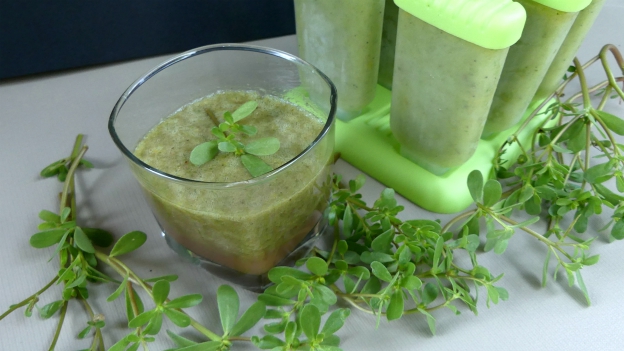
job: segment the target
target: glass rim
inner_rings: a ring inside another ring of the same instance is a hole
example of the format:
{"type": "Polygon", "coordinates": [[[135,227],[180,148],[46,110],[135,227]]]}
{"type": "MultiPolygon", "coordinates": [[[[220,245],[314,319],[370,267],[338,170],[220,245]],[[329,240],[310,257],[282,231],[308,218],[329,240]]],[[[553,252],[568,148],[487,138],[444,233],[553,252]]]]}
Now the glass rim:
{"type": "Polygon", "coordinates": [[[229,188],[249,185],[261,182],[276,175],[289,167],[308,153],[328,134],[334,122],[337,105],[337,90],[332,81],[320,70],[306,61],[292,54],[276,49],[254,45],[225,43],[221,44],[208,45],[189,50],[161,63],[133,82],[124,92],[116,103],[110,115],[108,123],[108,130],[114,142],[124,156],[140,167],[158,176],[187,185],[221,188],[229,188]],[[296,156],[271,171],[259,176],[247,180],[232,182],[210,182],[190,179],[173,175],[160,170],[149,165],[138,158],[125,145],[118,136],[114,125],[117,117],[124,104],[137,89],[154,76],[165,69],[175,64],[198,55],[204,54],[213,51],[250,51],[281,58],[301,66],[309,67],[315,72],[326,82],[330,89],[330,110],[323,128],[312,142],[296,156]]]}

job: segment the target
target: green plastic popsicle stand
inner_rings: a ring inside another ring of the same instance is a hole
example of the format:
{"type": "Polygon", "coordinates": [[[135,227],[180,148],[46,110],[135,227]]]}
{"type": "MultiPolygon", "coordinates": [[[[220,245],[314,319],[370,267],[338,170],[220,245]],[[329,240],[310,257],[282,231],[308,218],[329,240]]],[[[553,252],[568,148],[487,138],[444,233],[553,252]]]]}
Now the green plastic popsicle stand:
{"type": "MultiPolygon", "coordinates": [[[[473,202],[467,187],[467,178],[469,173],[476,169],[486,176],[492,171],[495,157],[501,146],[518,128],[522,122],[517,125],[486,140],[481,140],[474,155],[466,163],[442,176],[437,176],[423,169],[400,154],[398,142],[393,138],[389,123],[391,92],[378,85],[375,100],[366,107],[363,114],[349,121],[336,120],[336,152],[340,153],[343,159],[422,208],[436,213],[456,213],[469,207],[473,202]]],[[[523,145],[528,145],[532,134],[544,119],[537,115],[518,137],[523,145]]],[[[506,161],[506,165],[513,164],[521,151],[514,142],[511,146],[507,146],[501,158],[506,161]]],[[[527,116],[542,103],[538,101],[533,103],[527,112],[527,116]]]]}

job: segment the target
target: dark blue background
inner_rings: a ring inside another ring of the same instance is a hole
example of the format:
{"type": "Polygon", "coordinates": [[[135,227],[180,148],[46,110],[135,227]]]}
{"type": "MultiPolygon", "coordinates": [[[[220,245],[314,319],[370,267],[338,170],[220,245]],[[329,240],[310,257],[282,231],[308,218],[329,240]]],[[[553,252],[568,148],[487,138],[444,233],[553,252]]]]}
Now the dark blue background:
{"type": "Polygon", "coordinates": [[[207,44],[245,41],[285,35],[295,33],[293,0],[0,0],[0,79],[86,66],[183,51],[207,44]]]}

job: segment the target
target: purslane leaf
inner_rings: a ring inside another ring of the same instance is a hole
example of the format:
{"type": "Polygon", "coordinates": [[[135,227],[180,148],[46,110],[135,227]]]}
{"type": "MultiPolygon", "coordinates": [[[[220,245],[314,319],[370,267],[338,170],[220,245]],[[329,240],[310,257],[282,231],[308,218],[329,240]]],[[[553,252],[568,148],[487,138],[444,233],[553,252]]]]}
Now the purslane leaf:
{"type": "Polygon", "coordinates": [[[81,227],[76,227],[74,230],[74,240],[77,247],[83,251],[89,253],[95,253],[95,249],[92,244],[90,240],[84,232],[81,227]]]}
{"type": "Polygon", "coordinates": [[[280,143],[278,139],[273,137],[267,137],[252,141],[246,144],[244,149],[247,153],[258,156],[266,156],[271,155],[278,151],[280,147],[280,143]]]}
{"type": "Polygon", "coordinates": [[[200,166],[210,161],[217,155],[219,150],[217,140],[212,140],[214,141],[205,142],[196,146],[191,152],[189,159],[191,163],[197,166],[200,166]]]}
{"type": "Polygon", "coordinates": [[[618,117],[607,112],[598,110],[594,110],[607,127],[616,134],[624,136],[624,120],[618,117]]]}
{"type": "Polygon", "coordinates": [[[68,230],[66,229],[60,228],[58,229],[52,229],[37,233],[31,236],[30,241],[30,245],[35,248],[45,248],[57,244],[68,230]]]}
{"type": "Polygon", "coordinates": [[[47,304],[39,310],[40,316],[45,319],[49,318],[53,315],[63,306],[64,302],[63,300],[58,300],[47,304]]]}
{"type": "Polygon", "coordinates": [[[245,103],[238,107],[232,114],[233,122],[237,122],[246,117],[250,115],[255,111],[258,106],[258,105],[257,101],[252,100],[245,103]]]}
{"type": "Polygon", "coordinates": [[[373,261],[370,265],[371,265],[372,273],[378,278],[384,281],[389,282],[392,280],[392,276],[389,272],[387,268],[381,263],[377,261],[373,261]]]}
{"type": "Polygon", "coordinates": [[[310,304],[303,306],[301,311],[300,318],[300,324],[303,331],[309,340],[315,340],[318,334],[320,326],[321,320],[321,315],[319,310],[317,306],[310,304]]]}
{"type": "Polygon", "coordinates": [[[391,296],[389,304],[387,308],[386,314],[388,321],[399,319],[403,315],[404,307],[404,301],[403,294],[401,290],[396,290],[391,296]]]}
{"type": "Polygon", "coordinates": [[[224,333],[229,333],[235,324],[238,316],[239,306],[239,298],[237,293],[231,286],[227,285],[221,285],[217,291],[217,300],[219,313],[222,326],[224,333]]]}
{"type": "Polygon", "coordinates": [[[310,272],[318,276],[323,276],[327,274],[328,266],[326,261],[318,257],[310,257],[306,262],[306,266],[310,272]]]}
{"type": "Polygon", "coordinates": [[[170,308],[187,308],[195,306],[199,304],[203,299],[202,295],[198,294],[190,294],[173,299],[165,304],[170,308]]]}
{"type": "Polygon", "coordinates": [[[141,313],[132,319],[127,325],[131,328],[137,328],[142,326],[148,323],[158,312],[154,310],[151,310],[141,313]]]}
{"type": "Polygon", "coordinates": [[[170,320],[177,326],[184,328],[189,326],[191,322],[191,320],[189,316],[184,313],[174,309],[168,308],[164,308],[163,311],[164,313],[168,318],[170,320]]]}
{"type": "Polygon", "coordinates": [[[326,337],[333,334],[339,330],[343,326],[345,321],[350,314],[350,310],[345,308],[334,310],[327,319],[321,331],[326,337]]]}
{"type": "Polygon", "coordinates": [[[170,283],[164,280],[159,280],[153,285],[152,292],[154,303],[158,306],[163,305],[169,294],[170,290],[170,283]]]}
{"type": "Polygon", "coordinates": [[[483,180],[483,176],[480,171],[474,170],[469,174],[467,179],[467,183],[472,199],[476,202],[480,202],[483,197],[483,186],[484,188],[483,180]]]}
{"type": "Polygon", "coordinates": [[[253,177],[257,177],[273,170],[273,168],[256,156],[248,154],[241,155],[241,161],[244,166],[249,172],[253,177]]]}
{"type": "Polygon", "coordinates": [[[251,305],[243,314],[239,320],[235,323],[230,332],[230,335],[234,336],[238,336],[244,333],[250,329],[260,321],[264,316],[266,312],[266,307],[264,303],[258,301],[251,305]]]}
{"type": "Polygon", "coordinates": [[[114,246],[109,255],[109,256],[113,257],[128,253],[133,251],[137,249],[144,244],[147,239],[147,235],[140,231],[132,231],[122,236],[117,242],[114,246]]]}

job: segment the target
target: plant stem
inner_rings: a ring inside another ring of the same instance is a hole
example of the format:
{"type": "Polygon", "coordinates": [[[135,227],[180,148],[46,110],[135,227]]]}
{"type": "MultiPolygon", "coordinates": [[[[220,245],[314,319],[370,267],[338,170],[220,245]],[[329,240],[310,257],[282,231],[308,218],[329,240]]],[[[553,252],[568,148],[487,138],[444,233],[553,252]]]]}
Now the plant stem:
{"type": "Polygon", "coordinates": [[[63,325],[67,310],[68,305],[68,301],[64,301],[62,307],[61,306],[60,316],[54,336],[53,340],[49,349],[49,351],[54,351],[57,342],[63,325]]]}
{"type": "Polygon", "coordinates": [[[51,281],[38,291],[37,292],[18,303],[11,306],[10,307],[6,312],[1,315],[0,316],[0,320],[1,320],[17,309],[28,304],[31,300],[35,298],[44,292],[54,284],[58,281],[59,278],[57,274],[51,281]]]}
{"type": "MultiPolygon", "coordinates": [[[[548,246],[555,249],[559,251],[564,255],[571,261],[573,261],[573,259],[567,252],[562,249],[554,242],[546,238],[542,235],[527,227],[522,226],[521,229],[532,236],[541,241],[548,246]]],[[[517,222],[503,215],[500,215],[500,218],[506,222],[512,225],[517,225],[517,222]]]]}
{"type": "Polygon", "coordinates": [[[475,214],[478,210],[472,210],[461,214],[452,219],[442,228],[441,233],[443,234],[447,232],[453,225],[459,221],[468,217],[470,217],[475,214]]]}
{"type": "MultiPolygon", "coordinates": [[[[91,345],[91,349],[94,349],[94,346],[98,345],[97,349],[100,350],[105,350],[105,348],[102,334],[100,328],[95,328],[95,334],[91,345]]],[[[95,321],[95,315],[90,305],[86,299],[80,299],[83,303],[91,321],[95,321]]]]}
{"type": "MultiPolygon", "coordinates": [[[[140,286],[149,296],[153,298],[152,287],[146,283],[139,277],[127,266],[120,261],[101,252],[96,250],[95,256],[102,262],[107,264],[123,277],[127,274],[129,275],[129,280],[128,284],[134,283],[140,286]]],[[[181,309],[176,309],[180,312],[188,316],[190,319],[192,327],[210,339],[218,341],[222,340],[222,338],[198,322],[181,309]]],[[[166,301],[170,301],[168,298],[166,301]]],[[[135,315],[137,314],[135,310],[135,315]]]]}

